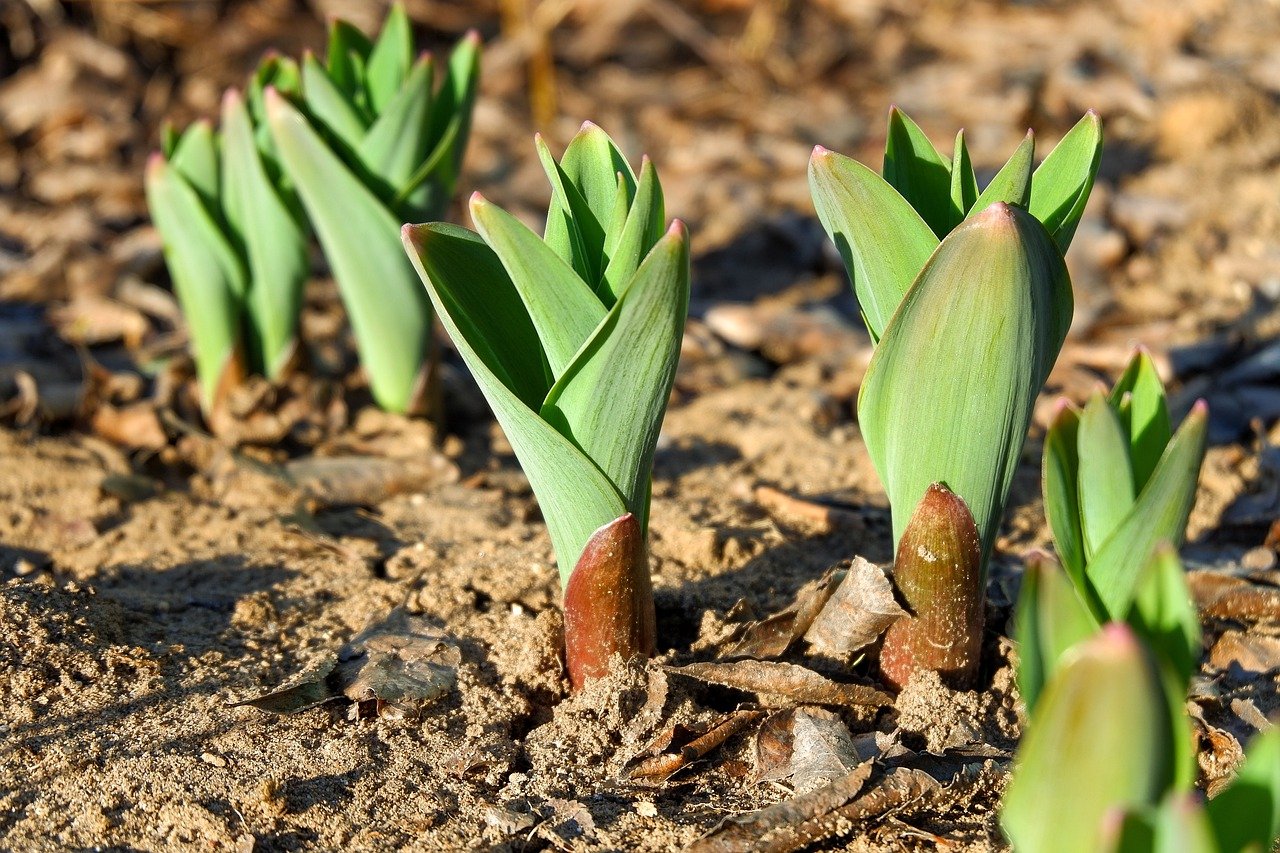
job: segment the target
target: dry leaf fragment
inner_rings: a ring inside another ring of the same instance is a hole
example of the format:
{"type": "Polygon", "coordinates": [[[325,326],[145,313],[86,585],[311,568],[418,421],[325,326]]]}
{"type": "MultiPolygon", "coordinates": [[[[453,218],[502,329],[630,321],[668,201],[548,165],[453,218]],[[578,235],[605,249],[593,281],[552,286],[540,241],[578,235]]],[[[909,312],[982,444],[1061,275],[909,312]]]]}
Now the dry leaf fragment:
{"type": "Polygon", "coordinates": [[[354,711],[361,716],[373,716],[390,711],[402,714],[414,713],[424,704],[442,696],[454,686],[461,655],[457,646],[420,616],[411,614],[402,605],[392,610],[386,618],[367,627],[333,655],[305,671],[287,686],[261,695],[230,703],[232,707],[248,705],[274,713],[295,713],[332,701],[345,698],[355,703],[354,711]]]}
{"type": "Polygon", "coordinates": [[[797,708],[783,711],[770,716],[761,727],[756,737],[757,778],[761,781],[778,781],[790,779],[797,792],[806,793],[845,776],[861,763],[857,750],[847,727],[837,715],[819,708],[797,708]]]}
{"type": "Polygon", "coordinates": [[[798,639],[805,634],[839,584],[843,576],[839,571],[831,570],[821,579],[808,582],[798,591],[795,602],[783,610],[764,619],[748,623],[735,633],[728,644],[723,647],[718,656],[722,658],[747,657],[762,659],[779,657],[798,639]]]}
{"type": "Polygon", "coordinates": [[[761,485],[755,488],[754,497],[757,504],[776,521],[783,525],[818,534],[828,534],[841,527],[861,527],[861,518],[851,511],[796,497],[771,486],[761,485]]]}
{"type": "Polygon", "coordinates": [[[895,621],[906,614],[895,598],[892,586],[882,569],[859,556],[855,557],[841,582],[803,636],[814,653],[841,658],[873,643],[895,621]]]}
{"type": "Polygon", "coordinates": [[[1215,669],[1241,671],[1245,674],[1263,674],[1280,667],[1280,638],[1245,633],[1238,631],[1227,631],[1214,643],[1209,656],[1210,663],[1215,669]]]}
{"type": "Polygon", "coordinates": [[[725,714],[706,727],[692,728],[677,724],[665,730],[632,762],[628,773],[631,779],[657,783],[664,782],[677,772],[709,754],[743,729],[763,717],[763,712],[752,710],[740,710],[725,714]]]}
{"type": "Polygon", "coordinates": [[[1280,589],[1273,587],[1256,584],[1246,579],[1216,571],[1203,570],[1190,572],[1187,578],[1193,597],[1202,615],[1215,618],[1249,622],[1280,622],[1280,589]]]}
{"type": "Polygon", "coordinates": [[[441,455],[432,454],[427,460],[393,459],[369,456],[309,457],[288,462],[283,467],[284,477],[319,507],[346,506],[373,506],[394,495],[423,489],[435,484],[457,480],[457,469],[451,462],[441,455]]]}
{"type": "Polygon", "coordinates": [[[921,798],[943,790],[942,784],[922,770],[900,768],[893,770],[863,793],[863,789],[873,769],[873,763],[869,761],[860,765],[846,776],[820,789],[751,813],[726,818],[705,837],[688,849],[692,853],[790,853],[831,837],[847,834],[861,821],[881,816],[921,798]]]}
{"type": "Polygon", "coordinates": [[[703,681],[772,697],[781,697],[793,703],[804,704],[883,707],[892,704],[893,698],[886,693],[865,685],[835,682],[812,670],[792,663],[749,660],[741,660],[727,663],[697,663],[676,667],[668,667],[668,671],[703,681]]]}

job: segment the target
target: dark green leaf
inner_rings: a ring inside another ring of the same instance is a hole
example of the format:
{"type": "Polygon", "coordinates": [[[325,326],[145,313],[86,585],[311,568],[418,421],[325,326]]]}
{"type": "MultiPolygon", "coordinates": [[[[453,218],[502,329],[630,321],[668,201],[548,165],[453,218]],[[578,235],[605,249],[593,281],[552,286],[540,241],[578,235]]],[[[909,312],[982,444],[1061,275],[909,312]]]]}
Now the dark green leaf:
{"type": "Polygon", "coordinates": [[[948,165],[918,125],[894,106],[890,111],[882,173],[884,178],[920,215],[939,239],[945,236],[958,221],[953,219],[950,201],[951,177],[948,165]]]}
{"type": "Polygon", "coordinates": [[[950,169],[950,182],[951,216],[948,231],[964,219],[976,200],[978,195],[975,174],[964,137],[964,130],[957,133],[954,145],[952,162],[950,169]]]}
{"type": "Polygon", "coordinates": [[[1113,531],[1119,527],[1133,506],[1135,497],[1128,438],[1117,415],[1108,404],[1107,399],[1099,392],[1092,396],[1080,417],[1078,435],[1079,484],[1078,495],[1086,563],[1094,556],[1113,531]]]}
{"type": "Polygon", "coordinates": [[[1089,111],[1058,144],[1034,173],[1031,184],[1029,210],[1045,225],[1062,252],[1066,253],[1084,210],[1098,171],[1102,148],[1101,120],[1095,112],[1089,111]]]}
{"type": "Polygon", "coordinates": [[[1110,399],[1112,406],[1118,408],[1124,398],[1128,397],[1128,418],[1130,450],[1136,490],[1140,491],[1148,481],[1171,436],[1172,430],[1163,385],[1149,353],[1140,349],[1133,357],[1111,392],[1110,399]]]}
{"type": "Polygon", "coordinates": [[[1042,487],[1045,513],[1058,555],[1068,575],[1079,589],[1084,587],[1085,555],[1080,516],[1078,435],[1079,423],[1079,412],[1063,399],[1045,437],[1042,467],[1042,487]]]}

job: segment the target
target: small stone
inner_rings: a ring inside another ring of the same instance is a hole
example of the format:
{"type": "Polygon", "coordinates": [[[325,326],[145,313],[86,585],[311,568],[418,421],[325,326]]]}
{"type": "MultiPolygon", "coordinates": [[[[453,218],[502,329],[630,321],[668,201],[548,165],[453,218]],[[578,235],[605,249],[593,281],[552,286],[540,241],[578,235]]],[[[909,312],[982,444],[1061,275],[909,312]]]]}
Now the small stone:
{"type": "Polygon", "coordinates": [[[200,757],[202,761],[216,767],[223,768],[227,766],[226,760],[220,756],[210,752],[204,752],[200,757]]]}
{"type": "Polygon", "coordinates": [[[657,808],[652,802],[641,800],[635,804],[636,813],[640,816],[646,818],[655,818],[658,814],[657,808]]]}
{"type": "Polygon", "coordinates": [[[1277,555],[1273,549],[1263,546],[1253,548],[1244,554],[1241,561],[1243,567],[1251,571],[1266,571],[1272,569],[1277,564],[1277,555]]]}

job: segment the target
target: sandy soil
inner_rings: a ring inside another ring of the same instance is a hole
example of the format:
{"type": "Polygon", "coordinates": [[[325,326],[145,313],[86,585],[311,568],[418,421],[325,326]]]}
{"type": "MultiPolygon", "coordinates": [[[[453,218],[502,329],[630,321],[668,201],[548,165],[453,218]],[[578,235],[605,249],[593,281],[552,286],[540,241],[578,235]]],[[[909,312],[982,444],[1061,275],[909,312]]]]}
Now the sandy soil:
{"type": "MultiPolygon", "coordinates": [[[[230,446],[166,422],[155,440],[57,403],[84,388],[79,344],[114,377],[104,392],[120,414],[160,393],[146,361],[180,350],[181,338],[149,295],[165,280],[141,200],[140,167],[161,118],[211,114],[221,86],[237,81],[267,43],[292,50],[321,44],[321,13],[369,11],[362,4],[318,1],[304,12],[285,2],[231,3],[226,17],[133,3],[45,18],[15,10],[0,83],[0,350],[6,391],[21,403],[20,370],[36,377],[40,405],[9,405],[0,438],[0,847],[7,849],[673,850],[690,846],[724,819],[791,798],[796,781],[761,779],[760,733],[786,700],[703,683],[663,668],[707,659],[736,624],[783,609],[806,584],[855,553],[879,562],[891,555],[887,509],[851,410],[870,349],[838,264],[813,218],[803,171],[814,142],[875,162],[887,103],[905,106],[940,141],[964,124],[980,167],[995,167],[1029,125],[1053,141],[1089,106],[1102,111],[1108,138],[1101,181],[1070,258],[1078,299],[1076,324],[1047,394],[1080,397],[1121,367],[1134,341],[1152,347],[1177,388],[1176,408],[1209,397],[1215,433],[1185,557],[1206,588],[1225,577],[1276,595],[1280,468],[1274,337],[1280,326],[1280,120],[1279,9],[1265,2],[997,4],[778,3],[772,17],[732,0],[627,5],[611,17],[583,0],[543,46],[557,57],[559,114],[546,129],[561,143],[588,116],[659,164],[671,213],[690,221],[696,250],[693,319],[655,467],[652,556],[658,608],[659,659],[570,698],[559,658],[558,578],[537,506],[505,442],[450,353],[442,427],[380,415],[367,408],[327,282],[316,282],[306,326],[330,404],[287,423],[274,441],[230,446]],[[294,679],[400,604],[457,651],[456,685],[418,710],[369,718],[344,701],[286,716],[230,704],[294,679]],[[280,464],[355,452],[394,460],[403,470],[353,501],[285,483],[280,464]],[[664,782],[631,779],[636,758],[665,732],[702,732],[736,713],[751,723],[664,782]]],[[[860,757],[878,757],[877,774],[903,768],[918,791],[821,834],[810,850],[1002,849],[994,811],[1020,727],[1005,632],[1022,552],[1048,541],[1038,503],[1039,435],[1032,433],[993,570],[981,689],[959,694],[928,680],[910,685],[891,707],[812,710],[847,724],[860,757]]],[[[461,182],[535,220],[547,194],[535,159],[522,43],[504,34],[487,4],[410,3],[440,44],[474,24],[491,43],[468,173],[461,182]]],[[[1280,623],[1212,606],[1205,596],[1206,655],[1194,698],[1205,787],[1229,775],[1247,738],[1280,708],[1280,623]]],[[[870,684],[873,666],[867,660],[830,669],[839,678],[870,684]]]]}

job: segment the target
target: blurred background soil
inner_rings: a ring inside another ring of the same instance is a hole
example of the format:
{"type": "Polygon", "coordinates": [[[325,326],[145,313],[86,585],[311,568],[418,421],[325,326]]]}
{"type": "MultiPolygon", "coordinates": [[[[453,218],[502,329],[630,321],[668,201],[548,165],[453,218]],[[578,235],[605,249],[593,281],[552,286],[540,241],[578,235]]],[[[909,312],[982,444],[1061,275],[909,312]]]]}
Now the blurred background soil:
{"type": "MultiPolygon", "coordinates": [[[[143,199],[141,171],[163,122],[215,116],[223,88],[241,84],[264,51],[322,50],[326,17],[339,14],[372,31],[386,5],[352,0],[187,2],[4,0],[0,8],[0,510],[0,846],[9,849],[682,849],[730,814],[783,800],[787,786],[754,780],[750,742],[731,739],[715,761],[656,787],[627,782],[618,770],[658,729],[627,727],[629,699],[598,692],[563,703],[556,576],[549,541],[523,475],[455,356],[447,354],[443,424],[385,416],[368,407],[331,281],[312,282],[304,328],[318,381],[299,390],[254,389],[242,403],[244,434],[217,441],[153,403],[182,399],[184,334],[143,199]],[[226,702],[272,689],[402,602],[459,646],[458,686],[413,719],[350,720],[340,705],[283,717],[226,702]],[[288,464],[354,454],[367,461],[357,493],[288,464]]],[[[989,177],[1031,127],[1043,156],[1087,108],[1102,114],[1107,139],[1099,181],[1069,257],[1077,298],[1075,324],[1040,410],[1059,393],[1079,399],[1118,374],[1135,343],[1149,346],[1174,389],[1175,418],[1204,396],[1214,412],[1211,447],[1187,551],[1188,565],[1276,590],[1280,508],[1280,111],[1280,4],[1267,0],[972,3],[799,0],[405,0],[421,39],[441,50],[471,27],[484,37],[483,81],[460,198],[477,189],[536,226],[549,194],[531,142],[536,129],[559,151],[585,118],[604,126],[633,158],[647,152],[659,167],[670,214],[690,223],[694,249],[693,303],[676,390],[656,461],[652,525],[661,655],[679,663],[727,621],[784,607],[804,583],[855,552],[877,561],[890,557],[886,504],[858,434],[852,406],[871,350],[843,272],[813,213],[804,170],[815,143],[878,165],[888,105],[905,108],[942,147],[963,126],[981,176],[989,177]]],[[[1280,631],[1272,614],[1206,613],[1207,657],[1199,689],[1205,785],[1230,772],[1242,742],[1279,707],[1280,631]]],[[[1006,723],[983,729],[972,785],[820,842],[823,850],[999,849],[994,813],[1015,707],[1004,664],[993,664],[977,702],[1006,723]]],[[[998,647],[1022,551],[1049,542],[1038,504],[1039,415],[997,553],[991,645],[998,647]]],[[[734,708],[743,698],[673,686],[665,707],[690,725],[734,708]]]]}

